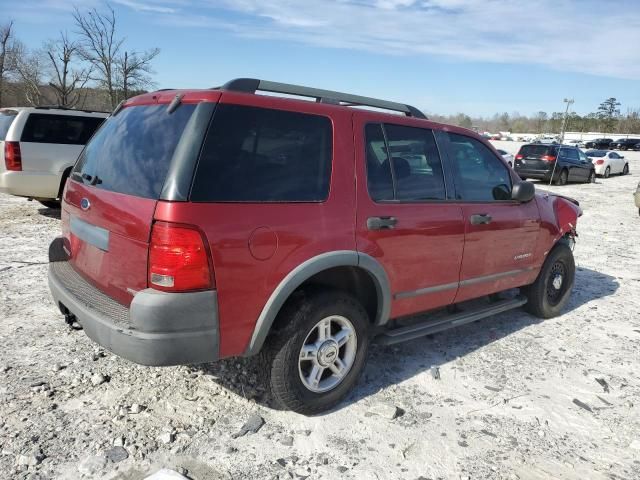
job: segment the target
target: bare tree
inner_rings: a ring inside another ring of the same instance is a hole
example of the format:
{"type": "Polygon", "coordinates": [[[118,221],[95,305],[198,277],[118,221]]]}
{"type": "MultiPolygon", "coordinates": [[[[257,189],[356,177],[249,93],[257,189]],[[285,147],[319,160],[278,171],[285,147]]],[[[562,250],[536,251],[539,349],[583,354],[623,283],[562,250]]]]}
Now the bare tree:
{"type": "Polygon", "coordinates": [[[133,93],[154,85],[151,76],[154,73],[151,67],[151,62],[161,51],[157,48],[140,53],[135,51],[129,52],[125,51],[123,55],[119,57],[117,62],[118,74],[118,86],[122,93],[124,99],[129,98],[133,93]]]}
{"type": "Polygon", "coordinates": [[[8,74],[15,71],[16,51],[16,44],[13,27],[13,21],[9,21],[7,24],[0,26],[0,107],[3,107],[3,96],[6,92],[8,81],[8,74]]]}
{"type": "Polygon", "coordinates": [[[118,102],[116,79],[117,69],[117,62],[124,39],[116,37],[116,20],[115,13],[112,7],[107,4],[108,12],[103,13],[94,8],[83,13],[76,7],[73,15],[80,38],[79,43],[80,47],[79,51],[82,57],[92,65],[93,73],[90,78],[97,82],[98,86],[106,90],[111,107],[114,108],[118,102]]]}
{"type": "Polygon", "coordinates": [[[29,53],[23,44],[16,42],[15,51],[16,51],[15,68],[18,78],[18,80],[21,84],[21,89],[27,102],[32,106],[39,106],[45,103],[49,103],[41,91],[42,82],[43,64],[41,56],[38,52],[29,53]]]}
{"type": "Polygon", "coordinates": [[[83,98],[80,93],[90,79],[91,67],[85,68],[81,68],[74,63],[80,57],[80,47],[78,43],[69,39],[66,33],[61,32],[58,40],[48,42],[45,47],[45,53],[51,77],[49,85],[53,90],[56,97],[56,101],[57,105],[70,108],[78,105],[83,98]]]}

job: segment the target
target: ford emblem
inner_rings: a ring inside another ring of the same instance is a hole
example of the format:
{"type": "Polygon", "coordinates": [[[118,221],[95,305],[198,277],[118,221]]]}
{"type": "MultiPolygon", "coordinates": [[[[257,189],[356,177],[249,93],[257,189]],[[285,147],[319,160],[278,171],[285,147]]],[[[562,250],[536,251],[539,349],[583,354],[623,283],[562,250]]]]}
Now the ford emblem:
{"type": "Polygon", "coordinates": [[[80,204],[80,205],[83,211],[84,209],[85,211],[89,209],[91,205],[88,199],[86,198],[82,198],[80,204]]]}

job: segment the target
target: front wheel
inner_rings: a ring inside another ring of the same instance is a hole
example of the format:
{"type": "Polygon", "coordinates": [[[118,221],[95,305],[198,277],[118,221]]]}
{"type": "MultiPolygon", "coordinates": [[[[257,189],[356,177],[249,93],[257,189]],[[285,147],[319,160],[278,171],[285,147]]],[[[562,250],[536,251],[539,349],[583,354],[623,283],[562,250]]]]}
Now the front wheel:
{"type": "Polygon", "coordinates": [[[625,163],[625,164],[622,171],[622,175],[627,175],[629,172],[629,168],[628,163],[625,163]]]}
{"type": "Polygon", "coordinates": [[[285,306],[277,321],[282,327],[271,336],[263,354],[263,359],[268,372],[270,388],[275,399],[282,407],[302,414],[311,415],[330,409],[342,400],[356,383],[365,363],[369,342],[369,320],[366,311],[354,297],[342,292],[330,291],[302,292],[285,306]]]}
{"type": "Polygon", "coordinates": [[[524,308],[539,318],[551,318],[559,315],[569,300],[575,277],[575,263],[571,249],[565,243],[559,243],[552,249],[535,281],[521,290],[529,300],[524,308]]]}
{"type": "Polygon", "coordinates": [[[610,174],[611,171],[609,166],[607,166],[604,173],[604,178],[609,178],[610,174]]]}

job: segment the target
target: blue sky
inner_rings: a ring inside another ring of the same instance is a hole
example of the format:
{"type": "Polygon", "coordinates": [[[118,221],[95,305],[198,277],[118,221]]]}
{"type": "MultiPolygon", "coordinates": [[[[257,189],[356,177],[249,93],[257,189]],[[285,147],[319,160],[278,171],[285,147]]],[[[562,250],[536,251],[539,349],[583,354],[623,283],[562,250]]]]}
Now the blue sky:
{"type": "MultiPolygon", "coordinates": [[[[575,98],[573,110],[582,114],[597,110],[598,104],[610,95],[620,99],[623,113],[629,108],[640,108],[640,1],[629,0],[298,0],[111,0],[119,22],[118,29],[131,50],[160,47],[161,53],[154,63],[158,88],[202,88],[216,86],[234,77],[256,77],[350,92],[414,104],[428,113],[484,115],[517,111],[528,115],[542,109],[548,112],[563,110],[563,97],[575,98]]],[[[30,48],[37,48],[45,40],[56,36],[60,30],[74,31],[72,15],[73,2],[62,0],[0,0],[0,22],[14,18],[17,36],[30,48]]],[[[103,7],[104,3],[97,0],[77,0],[78,8],[103,7]]]]}

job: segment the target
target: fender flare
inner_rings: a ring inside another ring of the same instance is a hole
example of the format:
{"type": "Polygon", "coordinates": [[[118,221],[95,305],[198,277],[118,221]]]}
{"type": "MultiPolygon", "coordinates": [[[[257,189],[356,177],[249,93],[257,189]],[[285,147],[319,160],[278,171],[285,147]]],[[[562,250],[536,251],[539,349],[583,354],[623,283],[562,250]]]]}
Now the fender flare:
{"type": "Polygon", "coordinates": [[[343,250],[327,252],[311,258],[306,261],[287,274],[274,290],[260,313],[248,346],[245,352],[245,356],[250,356],[259,353],[268,335],[277,315],[286,301],[295,290],[307,280],[318,273],[331,268],[348,266],[359,267],[366,271],[371,277],[375,286],[378,303],[374,325],[383,325],[388,321],[391,308],[391,297],[390,284],[386,272],[380,263],[371,256],[355,251],[343,250]]]}

